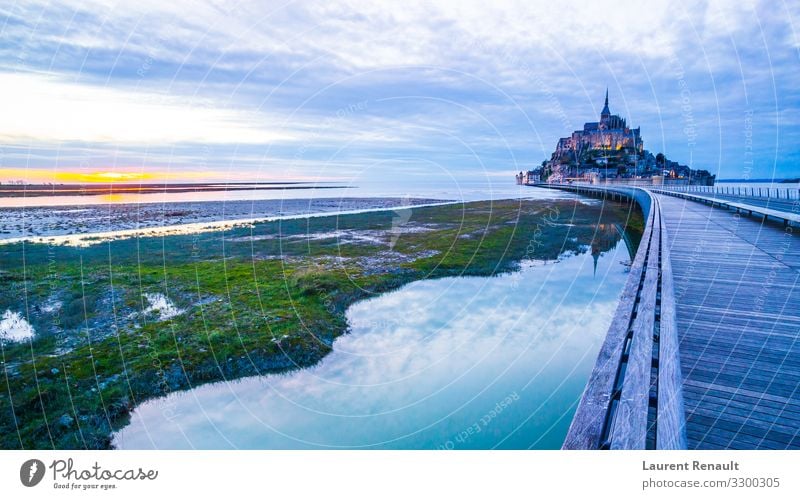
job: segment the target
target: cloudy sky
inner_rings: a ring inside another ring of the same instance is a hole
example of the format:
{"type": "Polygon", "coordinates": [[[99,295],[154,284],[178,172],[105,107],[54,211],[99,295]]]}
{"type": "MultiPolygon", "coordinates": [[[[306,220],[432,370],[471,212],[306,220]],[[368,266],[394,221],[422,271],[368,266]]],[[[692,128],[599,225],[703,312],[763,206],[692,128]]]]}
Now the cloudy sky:
{"type": "Polygon", "coordinates": [[[558,138],[597,118],[608,86],[612,110],[641,128],[647,149],[727,178],[800,177],[800,6],[797,2],[689,2],[682,0],[643,2],[477,2],[245,1],[11,1],[0,7],[0,180],[19,178],[46,180],[72,172],[147,173],[162,180],[227,180],[344,179],[366,175],[409,179],[433,176],[500,176],[537,165],[550,155],[558,138]]]}

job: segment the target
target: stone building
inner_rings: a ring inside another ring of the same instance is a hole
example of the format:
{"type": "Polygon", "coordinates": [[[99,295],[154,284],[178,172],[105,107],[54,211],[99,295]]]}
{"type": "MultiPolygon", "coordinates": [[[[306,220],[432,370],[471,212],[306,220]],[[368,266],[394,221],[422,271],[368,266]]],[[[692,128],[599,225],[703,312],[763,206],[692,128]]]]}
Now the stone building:
{"type": "Polygon", "coordinates": [[[619,151],[626,148],[629,155],[638,155],[643,153],[643,144],[640,134],[640,128],[633,128],[628,127],[626,120],[618,115],[612,115],[609,109],[608,96],[608,91],[606,91],[605,102],[598,122],[585,122],[583,129],[574,131],[570,137],[564,137],[559,140],[551,160],[565,159],[578,162],[584,153],[591,150],[608,151],[619,151]]]}
{"type": "MultiPolygon", "coordinates": [[[[583,129],[574,131],[569,137],[560,138],[549,160],[543,161],[541,167],[530,171],[538,176],[537,181],[559,182],[574,179],[590,181],[641,181],[659,177],[662,182],[713,185],[715,176],[704,170],[693,170],[689,167],[667,159],[663,154],[654,155],[645,149],[639,127],[633,128],[629,127],[625,118],[610,112],[608,90],[606,90],[604,105],[601,112],[599,121],[585,123],[583,129]]],[[[520,173],[518,181],[527,182],[520,173]]]]}

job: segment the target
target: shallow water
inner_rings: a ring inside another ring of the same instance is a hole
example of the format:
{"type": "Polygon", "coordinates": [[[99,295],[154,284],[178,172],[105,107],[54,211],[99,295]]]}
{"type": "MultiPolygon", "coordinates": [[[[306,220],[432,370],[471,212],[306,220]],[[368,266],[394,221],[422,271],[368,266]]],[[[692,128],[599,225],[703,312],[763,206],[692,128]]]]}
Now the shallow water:
{"type": "Polygon", "coordinates": [[[460,277],[414,282],[394,291],[353,305],[347,313],[352,332],[335,340],[333,351],[316,366],[288,374],[253,377],[227,383],[214,383],[147,402],[135,409],[130,424],[113,436],[117,448],[454,448],[560,448],[612,315],[627,274],[623,262],[630,260],[624,243],[619,240],[613,249],[595,258],[589,253],[564,257],[556,263],[529,262],[521,271],[490,278],[460,277]]]}
{"type": "Polygon", "coordinates": [[[572,193],[505,183],[494,187],[471,180],[454,186],[430,185],[414,189],[421,194],[411,196],[403,186],[367,186],[363,188],[342,189],[278,191],[229,191],[183,192],[163,194],[125,194],[112,201],[105,201],[103,196],[76,196],[0,197],[0,244],[10,244],[22,241],[83,246],[110,240],[141,236],[162,236],[220,230],[234,225],[274,219],[301,217],[320,214],[332,215],[437,204],[448,202],[526,198],[535,199],[578,199],[587,203],[596,201],[579,198],[572,193]]]}
{"type": "Polygon", "coordinates": [[[157,193],[123,192],[114,194],[82,195],[0,196],[0,208],[87,206],[109,206],[129,204],[164,204],[210,202],[233,203],[244,201],[331,199],[342,199],[364,197],[376,198],[399,197],[411,197],[462,201],[493,200],[524,197],[552,197],[542,193],[542,190],[516,184],[512,175],[493,178],[455,179],[448,181],[422,181],[409,184],[395,180],[381,181],[335,182],[334,188],[328,183],[309,183],[296,186],[291,189],[217,190],[201,190],[186,192],[161,192],[157,193]]]}

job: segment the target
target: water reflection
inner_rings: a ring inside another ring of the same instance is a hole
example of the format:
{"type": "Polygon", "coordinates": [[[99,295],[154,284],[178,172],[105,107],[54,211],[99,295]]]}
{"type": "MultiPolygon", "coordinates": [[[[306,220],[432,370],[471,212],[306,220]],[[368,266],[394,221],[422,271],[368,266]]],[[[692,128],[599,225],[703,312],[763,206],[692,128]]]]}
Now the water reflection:
{"type": "Polygon", "coordinates": [[[400,289],[354,305],[347,312],[353,332],[336,340],[333,352],[315,367],[284,375],[271,375],[208,385],[143,404],[134,411],[130,425],[115,435],[114,445],[121,448],[305,448],[329,447],[408,448],[552,448],[560,447],[616,305],[626,275],[623,263],[629,255],[614,225],[600,228],[594,242],[582,254],[567,256],[554,263],[528,262],[520,272],[491,278],[463,277],[414,282],[400,289]]]}
{"type": "Polygon", "coordinates": [[[219,190],[195,190],[179,192],[128,192],[122,191],[111,194],[10,196],[0,194],[0,208],[113,205],[124,204],[156,204],[274,200],[367,197],[400,197],[407,196],[447,200],[471,201],[522,198],[549,199],[578,197],[571,193],[522,186],[499,179],[495,185],[490,181],[462,181],[446,183],[414,185],[397,185],[395,179],[390,183],[349,184],[343,187],[321,183],[301,184],[289,189],[219,190]]]}

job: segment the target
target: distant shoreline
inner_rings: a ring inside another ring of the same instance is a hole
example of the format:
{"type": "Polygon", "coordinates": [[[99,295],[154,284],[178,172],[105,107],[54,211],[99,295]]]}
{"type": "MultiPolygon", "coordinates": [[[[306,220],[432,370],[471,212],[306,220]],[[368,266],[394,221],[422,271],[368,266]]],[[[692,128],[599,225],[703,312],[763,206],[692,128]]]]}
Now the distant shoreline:
{"type": "Polygon", "coordinates": [[[294,190],[317,189],[352,188],[354,186],[338,185],[322,185],[330,182],[313,182],[287,181],[283,182],[202,183],[180,184],[24,184],[20,185],[10,184],[0,184],[0,198],[12,197],[57,196],[126,194],[149,193],[175,193],[198,192],[266,190],[294,190]]]}

